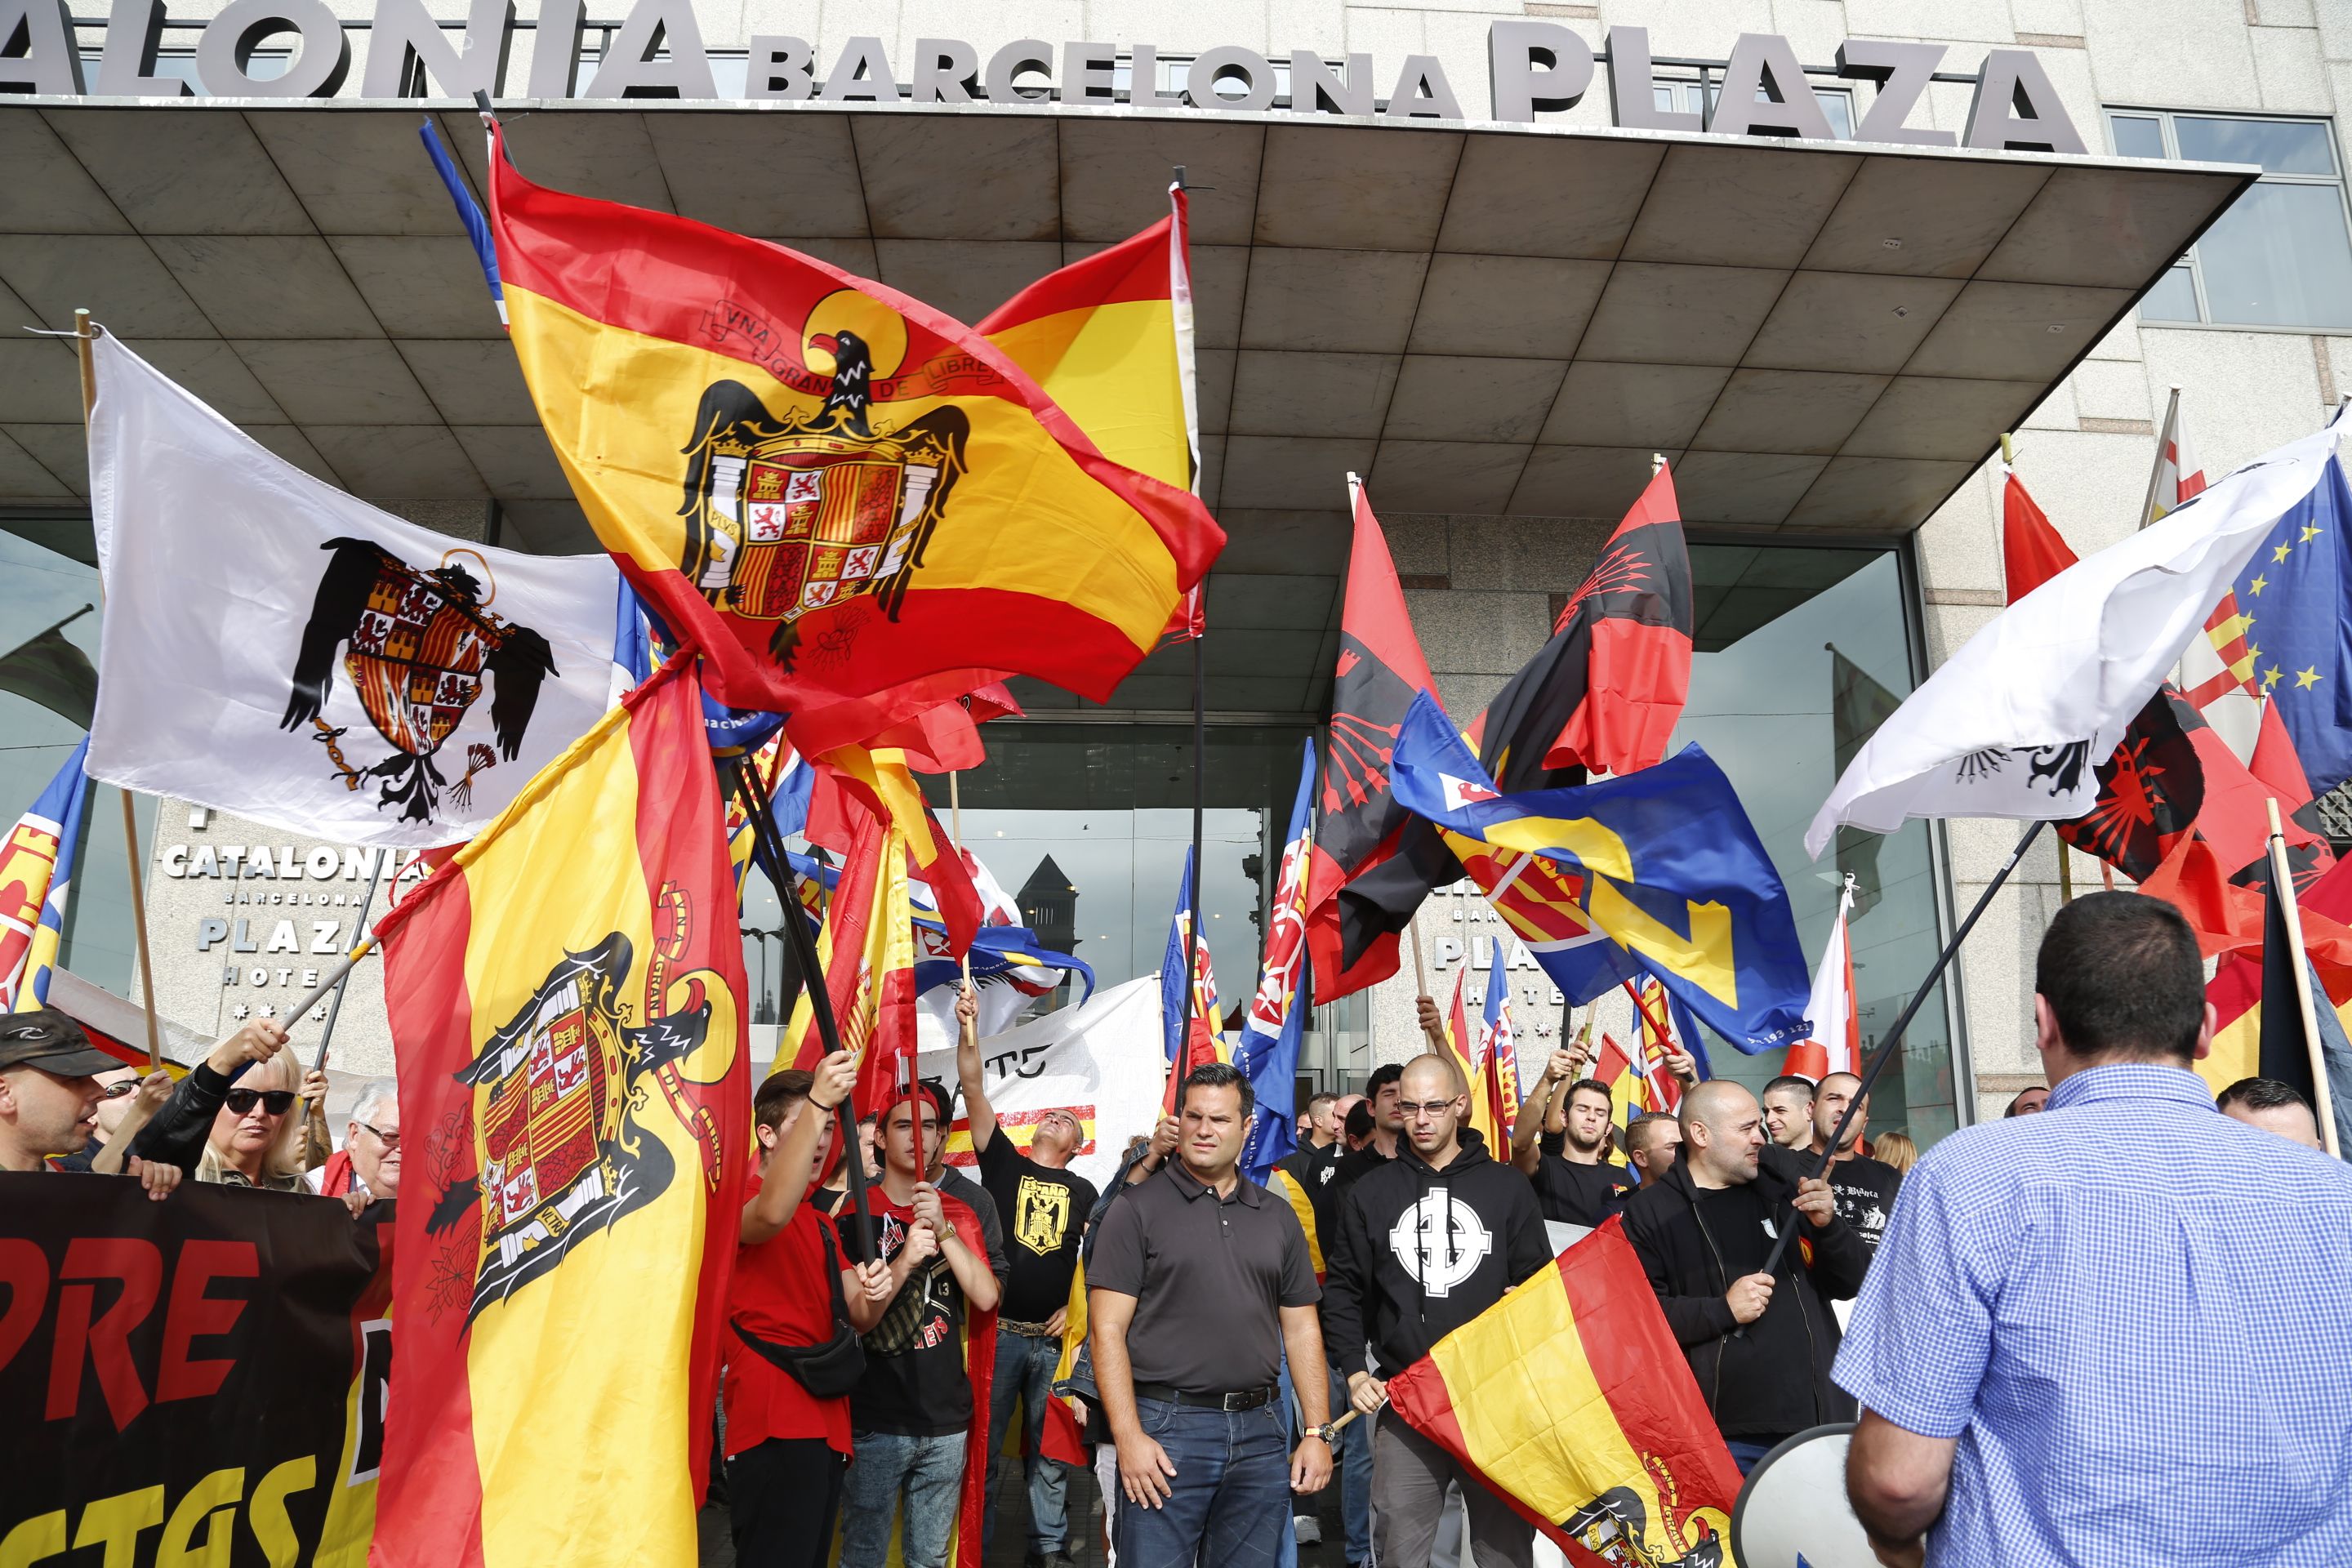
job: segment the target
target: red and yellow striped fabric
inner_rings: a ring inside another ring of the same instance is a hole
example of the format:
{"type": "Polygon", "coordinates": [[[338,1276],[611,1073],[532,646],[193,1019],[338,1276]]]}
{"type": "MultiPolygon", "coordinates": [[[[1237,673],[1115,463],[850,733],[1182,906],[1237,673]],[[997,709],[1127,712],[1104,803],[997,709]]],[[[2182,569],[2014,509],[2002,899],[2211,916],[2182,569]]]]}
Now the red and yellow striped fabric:
{"type": "Polygon", "coordinates": [[[879,691],[957,666],[1029,674],[1101,700],[1144,656],[1223,547],[1223,534],[1189,491],[1112,461],[1003,350],[960,322],[892,289],[781,247],[670,216],[549,191],[525,181],[507,161],[501,138],[493,147],[490,215],[515,350],[550,441],[600,539],[672,627],[704,647],[713,693],[734,707],[799,710],[879,691]]]}
{"type": "Polygon", "coordinates": [[[410,1152],[395,1264],[402,1412],[386,1433],[375,1568],[620,1568],[694,1559],[721,1319],[749,1133],[741,944],[717,784],[691,658],[667,663],[527,785],[508,809],[382,920],[386,992],[410,1152]]]}
{"type": "Polygon", "coordinates": [[[1194,479],[1197,430],[1192,360],[1192,303],[1189,279],[1187,200],[1181,189],[1171,192],[1171,215],[1124,241],[1049,274],[992,311],[975,328],[1028,374],[1107,458],[1177,489],[1190,489],[1194,479]]]}
{"type": "Polygon", "coordinates": [[[1388,1398],[1402,1418],[1458,1459],[1582,1568],[1611,1563],[1664,1563],[1685,1558],[1705,1540],[1725,1537],[1741,1479],[1617,1218],[1611,1220],[1389,1382],[1388,1398]]]}

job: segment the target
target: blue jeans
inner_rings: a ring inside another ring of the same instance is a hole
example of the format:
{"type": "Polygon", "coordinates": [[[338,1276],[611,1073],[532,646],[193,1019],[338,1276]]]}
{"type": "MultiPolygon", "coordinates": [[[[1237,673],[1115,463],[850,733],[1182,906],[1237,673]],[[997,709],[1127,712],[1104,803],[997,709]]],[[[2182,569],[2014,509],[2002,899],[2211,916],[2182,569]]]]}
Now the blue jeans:
{"type": "Polygon", "coordinates": [[[1030,1551],[1039,1555],[1065,1549],[1066,1533],[1066,1474],[1062,1463],[1044,1458],[1041,1451],[1047,1401],[1061,1347],[1060,1341],[1017,1334],[999,1329],[992,1389],[988,1490],[983,1548],[992,1540],[999,1482],[1004,1465],[1003,1447],[1016,1403],[1024,1408],[1024,1426],[1021,1449],[1028,1503],[1030,1551]]]}
{"type": "MultiPolygon", "coordinates": [[[[1370,1507],[1373,1476],[1373,1418],[1359,1417],[1339,1434],[1340,1481],[1346,1561],[1352,1565],[1370,1563],[1372,1553],[1370,1507]]],[[[1346,1375],[1336,1367],[1328,1369],[1330,1384],[1330,1419],[1337,1420],[1352,1409],[1346,1375]]]]}
{"type": "Polygon", "coordinates": [[[1117,1512],[1116,1548],[1120,1568],[1193,1568],[1196,1563],[1220,1568],[1273,1568],[1288,1525],[1291,1503],[1284,1414],[1273,1401],[1252,1410],[1233,1413],[1139,1398],[1137,1410],[1143,1431],[1159,1444],[1175,1468],[1168,1496],[1156,1510],[1122,1501],[1117,1512]]]}
{"type": "Polygon", "coordinates": [[[1746,1477],[1783,1439],[1769,1438],[1764,1440],[1726,1439],[1726,1445],[1741,1476],[1746,1477]]]}
{"type": "Polygon", "coordinates": [[[962,1479],[966,1434],[960,1432],[923,1436],[862,1431],[853,1433],[854,1456],[843,1489],[841,1568],[887,1568],[893,1521],[904,1498],[901,1552],[904,1568],[945,1568],[949,1541],[956,1519],[962,1479]]]}

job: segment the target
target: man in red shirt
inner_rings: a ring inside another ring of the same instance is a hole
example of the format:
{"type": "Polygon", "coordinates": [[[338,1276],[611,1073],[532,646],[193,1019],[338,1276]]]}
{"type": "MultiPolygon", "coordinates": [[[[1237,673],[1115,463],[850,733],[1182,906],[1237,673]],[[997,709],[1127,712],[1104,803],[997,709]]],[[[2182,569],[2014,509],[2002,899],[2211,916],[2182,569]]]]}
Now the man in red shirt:
{"type": "Polygon", "coordinates": [[[845,1328],[861,1333],[877,1322],[892,1291],[887,1264],[847,1265],[832,1221],[803,1199],[828,1156],[837,1107],[850,1097],[856,1079],[855,1058],[842,1051],[823,1058],[814,1072],[794,1069],[775,1073],[762,1084],[753,1102],[760,1159],[740,1221],[740,1244],[730,1295],[730,1321],[723,1390],[729,1489],[737,1561],[746,1568],[815,1568],[827,1561],[852,1439],[848,1396],[818,1397],[767,1352],[824,1346],[845,1328]]]}

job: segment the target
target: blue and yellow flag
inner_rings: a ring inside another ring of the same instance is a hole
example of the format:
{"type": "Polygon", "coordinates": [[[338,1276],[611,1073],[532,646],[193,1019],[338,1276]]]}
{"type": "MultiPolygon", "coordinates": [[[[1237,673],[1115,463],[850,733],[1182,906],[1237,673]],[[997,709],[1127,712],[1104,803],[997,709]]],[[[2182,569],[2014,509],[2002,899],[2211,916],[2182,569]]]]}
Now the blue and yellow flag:
{"type": "Polygon", "coordinates": [[[0,1012],[30,1010],[43,1005],[57,956],[84,812],[91,789],[84,770],[89,742],[86,736],[75,748],[56,776],[0,843],[0,1012]]]}
{"type": "Polygon", "coordinates": [[[1752,1055],[1803,1038],[1810,980],[1787,893],[1727,778],[1695,743],[1654,767],[1587,786],[1501,795],[1442,710],[1426,692],[1417,695],[1399,733],[1390,773],[1397,800],[1446,832],[1450,842],[1498,868],[1478,879],[1507,921],[1515,913],[1503,893],[1537,873],[1554,892],[1545,912],[1580,929],[1522,935],[1548,973],[1570,992],[1587,992],[1597,972],[1618,972],[1622,982],[1646,969],[1715,1031],[1752,1055]]]}

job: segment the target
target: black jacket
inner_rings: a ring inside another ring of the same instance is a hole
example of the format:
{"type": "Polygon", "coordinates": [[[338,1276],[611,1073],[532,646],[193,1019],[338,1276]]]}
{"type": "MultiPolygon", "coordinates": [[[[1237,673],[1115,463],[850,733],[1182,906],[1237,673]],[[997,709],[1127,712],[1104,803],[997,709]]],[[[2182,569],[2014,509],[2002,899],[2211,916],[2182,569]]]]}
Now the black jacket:
{"type": "Polygon", "coordinates": [[[1402,1141],[1399,1157],[1364,1173],[1336,1201],[1337,1234],[1327,1246],[1322,1319],[1328,1359],[1344,1373],[1366,1369],[1365,1344],[1370,1339],[1382,1376],[1391,1375],[1425,1354],[1436,1341],[1498,1301],[1508,1289],[1538,1272],[1553,1257],[1531,1186],[1517,1171],[1491,1160],[1479,1134],[1465,1128],[1456,1158],[1442,1171],[1431,1167],[1402,1141]],[[1433,1251],[1442,1268],[1425,1283],[1422,1264],[1433,1251]],[[1402,1222],[1412,1250],[1402,1255],[1393,1241],[1402,1222]],[[1420,1225],[1407,1217],[1419,1209],[1420,1225]]]}
{"type": "Polygon", "coordinates": [[[1841,1219],[1818,1229],[1792,1209],[1793,1193],[1811,1160],[1767,1144],[1754,1185],[1778,1227],[1796,1222],[1809,1248],[1794,1244],[1783,1255],[1767,1311],[1738,1340],[1730,1336],[1739,1327],[1726,1299],[1731,1281],[1748,1270],[1726,1268],[1720,1243],[1699,1211],[1697,1191],[1683,1161],[1638,1190],[1624,1208],[1623,1226],[1719,1427],[1727,1437],[1792,1434],[1820,1424],[1853,1418],[1853,1402],[1829,1378],[1841,1334],[1828,1301],[1851,1298],[1859,1290],[1870,1256],[1860,1237],[1841,1219]]]}
{"type": "Polygon", "coordinates": [[[184,1178],[193,1179],[217,1114],[235,1079],[219,1073],[201,1061],[175,1085],[167,1101],[133,1137],[127,1154],[150,1163],[178,1165],[184,1178]]]}

